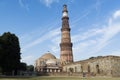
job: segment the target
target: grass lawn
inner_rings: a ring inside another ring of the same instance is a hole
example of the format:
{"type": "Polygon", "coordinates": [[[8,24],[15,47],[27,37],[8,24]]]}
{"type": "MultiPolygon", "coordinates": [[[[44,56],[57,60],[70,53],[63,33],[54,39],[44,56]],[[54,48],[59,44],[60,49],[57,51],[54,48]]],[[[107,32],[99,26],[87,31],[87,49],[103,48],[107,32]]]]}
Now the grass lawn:
{"type": "Polygon", "coordinates": [[[49,77],[43,76],[45,77],[41,76],[43,77],[39,77],[25,78],[0,78],[0,80],[120,80],[120,78],[107,78],[105,77],[106,78],[101,77],[97,78],[99,77],[93,78],[88,78],[74,77],[49,77]]]}

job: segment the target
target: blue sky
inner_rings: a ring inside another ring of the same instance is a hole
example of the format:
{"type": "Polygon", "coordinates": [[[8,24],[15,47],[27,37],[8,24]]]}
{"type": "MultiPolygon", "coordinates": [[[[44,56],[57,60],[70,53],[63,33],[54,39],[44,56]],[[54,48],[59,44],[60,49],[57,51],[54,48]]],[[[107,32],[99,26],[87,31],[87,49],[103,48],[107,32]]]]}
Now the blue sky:
{"type": "Polygon", "coordinates": [[[10,32],[16,34],[19,38],[21,49],[21,53],[22,53],[21,57],[21,61],[25,62],[28,64],[34,64],[34,61],[48,51],[55,55],[58,59],[60,55],[60,49],[59,45],[61,38],[61,30],[60,32],[61,26],[61,20],[62,14],[63,4],[67,4],[69,19],[70,17],[69,22],[71,29],[71,35],[73,46],[73,50],[74,60],[76,61],[86,59],[93,56],[95,57],[98,56],[115,55],[120,56],[120,26],[120,0],[0,0],[0,32],[1,36],[4,32],[10,32]]]}

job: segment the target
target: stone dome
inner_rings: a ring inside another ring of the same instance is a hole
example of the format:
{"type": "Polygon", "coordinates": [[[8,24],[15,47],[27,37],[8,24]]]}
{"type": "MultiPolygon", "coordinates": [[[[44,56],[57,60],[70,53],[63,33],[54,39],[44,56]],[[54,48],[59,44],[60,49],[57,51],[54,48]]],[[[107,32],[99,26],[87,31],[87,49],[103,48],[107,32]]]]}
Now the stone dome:
{"type": "Polygon", "coordinates": [[[47,61],[46,60],[46,64],[56,64],[56,60],[55,59],[51,59],[47,61]]]}
{"type": "Polygon", "coordinates": [[[41,57],[41,58],[46,59],[56,59],[56,58],[53,54],[49,53],[47,53],[42,56],[41,57]]]}

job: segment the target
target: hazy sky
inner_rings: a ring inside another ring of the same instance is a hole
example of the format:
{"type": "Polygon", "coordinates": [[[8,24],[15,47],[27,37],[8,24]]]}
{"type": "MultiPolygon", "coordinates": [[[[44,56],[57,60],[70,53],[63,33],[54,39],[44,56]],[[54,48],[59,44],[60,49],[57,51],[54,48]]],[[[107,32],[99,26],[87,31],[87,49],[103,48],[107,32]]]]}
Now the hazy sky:
{"type": "Polygon", "coordinates": [[[70,26],[71,30],[71,35],[73,46],[73,51],[74,59],[75,61],[80,60],[86,59],[93,56],[98,56],[115,55],[120,56],[120,0],[0,0],[0,32],[1,36],[4,32],[10,32],[16,34],[19,38],[22,56],[21,54],[21,61],[25,62],[28,64],[34,64],[34,61],[48,51],[55,55],[58,59],[60,55],[60,49],[59,45],[61,38],[61,30],[60,32],[61,26],[61,20],[62,14],[63,4],[67,4],[69,19],[70,26]]]}

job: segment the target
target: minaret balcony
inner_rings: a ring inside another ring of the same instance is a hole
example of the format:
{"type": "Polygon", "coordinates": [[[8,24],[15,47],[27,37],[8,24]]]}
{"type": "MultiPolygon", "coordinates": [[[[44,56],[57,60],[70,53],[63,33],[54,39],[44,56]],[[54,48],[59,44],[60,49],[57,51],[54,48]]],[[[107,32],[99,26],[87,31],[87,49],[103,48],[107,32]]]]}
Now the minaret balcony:
{"type": "Polygon", "coordinates": [[[68,47],[66,46],[71,47],[74,45],[71,43],[60,43],[60,47],[68,47]]]}
{"type": "Polygon", "coordinates": [[[60,30],[63,31],[69,31],[72,30],[68,27],[64,27],[60,30]]]}

